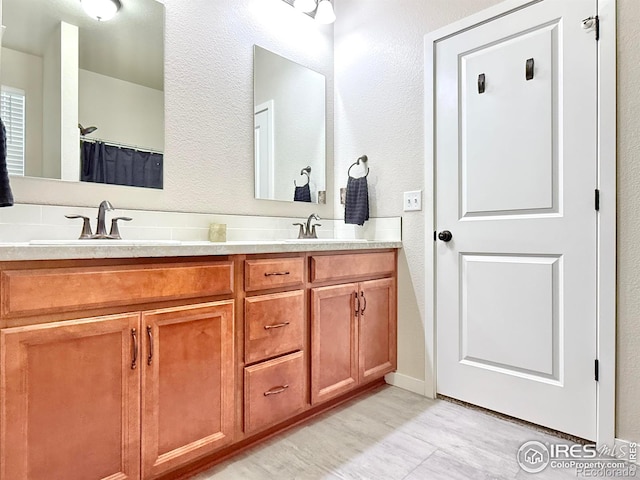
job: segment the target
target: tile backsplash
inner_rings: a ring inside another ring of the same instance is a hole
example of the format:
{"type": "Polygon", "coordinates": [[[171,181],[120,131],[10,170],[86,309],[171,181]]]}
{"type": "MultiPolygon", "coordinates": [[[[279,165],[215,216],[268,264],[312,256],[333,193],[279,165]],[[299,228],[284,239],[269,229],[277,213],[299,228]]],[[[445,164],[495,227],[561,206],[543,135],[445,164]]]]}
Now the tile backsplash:
{"type": "MultiPolygon", "coordinates": [[[[160,240],[207,241],[210,223],[222,223],[227,225],[227,241],[263,241],[292,239],[297,238],[298,227],[291,224],[306,221],[302,218],[183,213],[116,209],[112,212],[107,212],[107,230],[110,226],[110,218],[117,216],[127,216],[134,219],[130,222],[120,222],[120,231],[123,239],[140,240],[160,240]]],[[[26,242],[33,240],[69,240],[78,238],[83,222],[79,219],[65,219],[66,214],[79,214],[91,218],[92,229],[95,233],[97,208],[23,204],[18,204],[9,208],[0,208],[0,243],[26,242]]],[[[321,227],[317,229],[319,238],[359,239],[385,241],[401,241],[401,217],[373,218],[363,226],[345,225],[343,220],[320,220],[321,227]]]]}

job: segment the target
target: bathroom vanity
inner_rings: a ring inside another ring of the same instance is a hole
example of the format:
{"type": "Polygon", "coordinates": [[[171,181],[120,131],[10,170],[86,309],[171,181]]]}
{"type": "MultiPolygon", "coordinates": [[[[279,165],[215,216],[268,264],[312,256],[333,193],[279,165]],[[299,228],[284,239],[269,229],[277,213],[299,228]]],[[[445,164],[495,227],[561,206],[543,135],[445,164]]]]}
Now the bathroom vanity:
{"type": "MultiPolygon", "coordinates": [[[[140,248],[123,249],[125,258],[87,258],[79,248],[70,248],[66,259],[39,260],[47,250],[26,250],[22,260],[0,263],[0,480],[185,478],[247,447],[383,383],[383,376],[396,368],[397,246],[390,241],[388,246],[355,244],[328,250],[328,245],[292,245],[275,249],[248,245],[218,250],[227,254],[191,255],[188,247],[155,247],[168,256],[143,257],[140,248]]],[[[91,247],[93,255],[104,257],[110,247],[91,247]]],[[[64,248],[55,251],[64,258],[64,248]]]]}

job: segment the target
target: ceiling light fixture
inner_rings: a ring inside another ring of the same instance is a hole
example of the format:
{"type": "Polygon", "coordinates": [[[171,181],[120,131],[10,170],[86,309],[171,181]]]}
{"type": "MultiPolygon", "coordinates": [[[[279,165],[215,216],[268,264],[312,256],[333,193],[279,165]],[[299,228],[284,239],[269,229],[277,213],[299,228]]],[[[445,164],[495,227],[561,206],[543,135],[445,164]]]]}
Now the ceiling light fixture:
{"type": "Polygon", "coordinates": [[[315,19],[318,23],[325,24],[330,24],[335,22],[336,16],[334,11],[333,6],[330,0],[320,0],[316,12],[315,19]]]}
{"type": "Polygon", "coordinates": [[[336,22],[336,17],[331,0],[282,0],[286,3],[292,6],[297,10],[303,12],[314,19],[321,24],[330,24],[336,22]]]}
{"type": "Polygon", "coordinates": [[[121,3],[120,0],[80,0],[83,7],[86,13],[99,21],[107,21],[114,17],[121,7],[121,3]]]}

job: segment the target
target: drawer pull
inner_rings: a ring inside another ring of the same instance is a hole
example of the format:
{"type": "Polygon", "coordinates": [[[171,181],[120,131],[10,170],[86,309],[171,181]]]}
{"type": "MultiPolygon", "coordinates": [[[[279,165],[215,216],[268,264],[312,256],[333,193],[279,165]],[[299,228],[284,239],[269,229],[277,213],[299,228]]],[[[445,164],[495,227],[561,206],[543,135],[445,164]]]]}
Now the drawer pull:
{"type": "Polygon", "coordinates": [[[283,323],[271,325],[265,325],[264,328],[266,330],[280,328],[284,327],[290,324],[290,322],[288,321],[283,323]]]}
{"type": "Polygon", "coordinates": [[[131,369],[135,370],[137,366],[138,346],[137,336],[137,332],[136,328],[132,328],[131,330],[131,334],[133,341],[133,357],[131,365],[131,369]]]}
{"type": "Polygon", "coordinates": [[[283,272],[265,272],[264,275],[265,277],[274,276],[282,276],[289,275],[290,273],[289,271],[285,271],[283,272]]]}
{"type": "Polygon", "coordinates": [[[279,394],[283,392],[288,388],[289,388],[289,385],[282,385],[284,386],[280,386],[274,387],[264,393],[264,396],[279,394]]]}

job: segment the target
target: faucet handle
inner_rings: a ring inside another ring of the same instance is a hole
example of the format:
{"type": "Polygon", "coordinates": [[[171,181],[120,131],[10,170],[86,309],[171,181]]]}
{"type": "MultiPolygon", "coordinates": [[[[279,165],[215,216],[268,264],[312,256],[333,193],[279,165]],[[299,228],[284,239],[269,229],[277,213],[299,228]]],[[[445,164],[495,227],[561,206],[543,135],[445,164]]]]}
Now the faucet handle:
{"type": "Polygon", "coordinates": [[[111,227],[109,235],[109,238],[114,239],[121,239],[121,238],[117,221],[118,222],[119,220],[126,221],[130,221],[133,219],[130,217],[116,217],[112,219],[111,227]]]}
{"type": "Polygon", "coordinates": [[[291,225],[298,226],[299,226],[299,233],[298,238],[300,239],[305,238],[304,225],[303,223],[294,223],[291,225]]]}
{"type": "Polygon", "coordinates": [[[71,219],[79,219],[79,218],[83,219],[83,226],[81,234],[79,239],[87,239],[92,237],[93,235],[90,224],[90,220],[88,217],[81,215],[65,215],[66,218],[71,219]]]}
{"type": "Polygon", "coordinates": [[[311,225],[311,230],[309,233],[309,238],[313,238],[313,239],[317,238],[316,227],[321,227],[322,225],[317,223],[311,225]]]}

